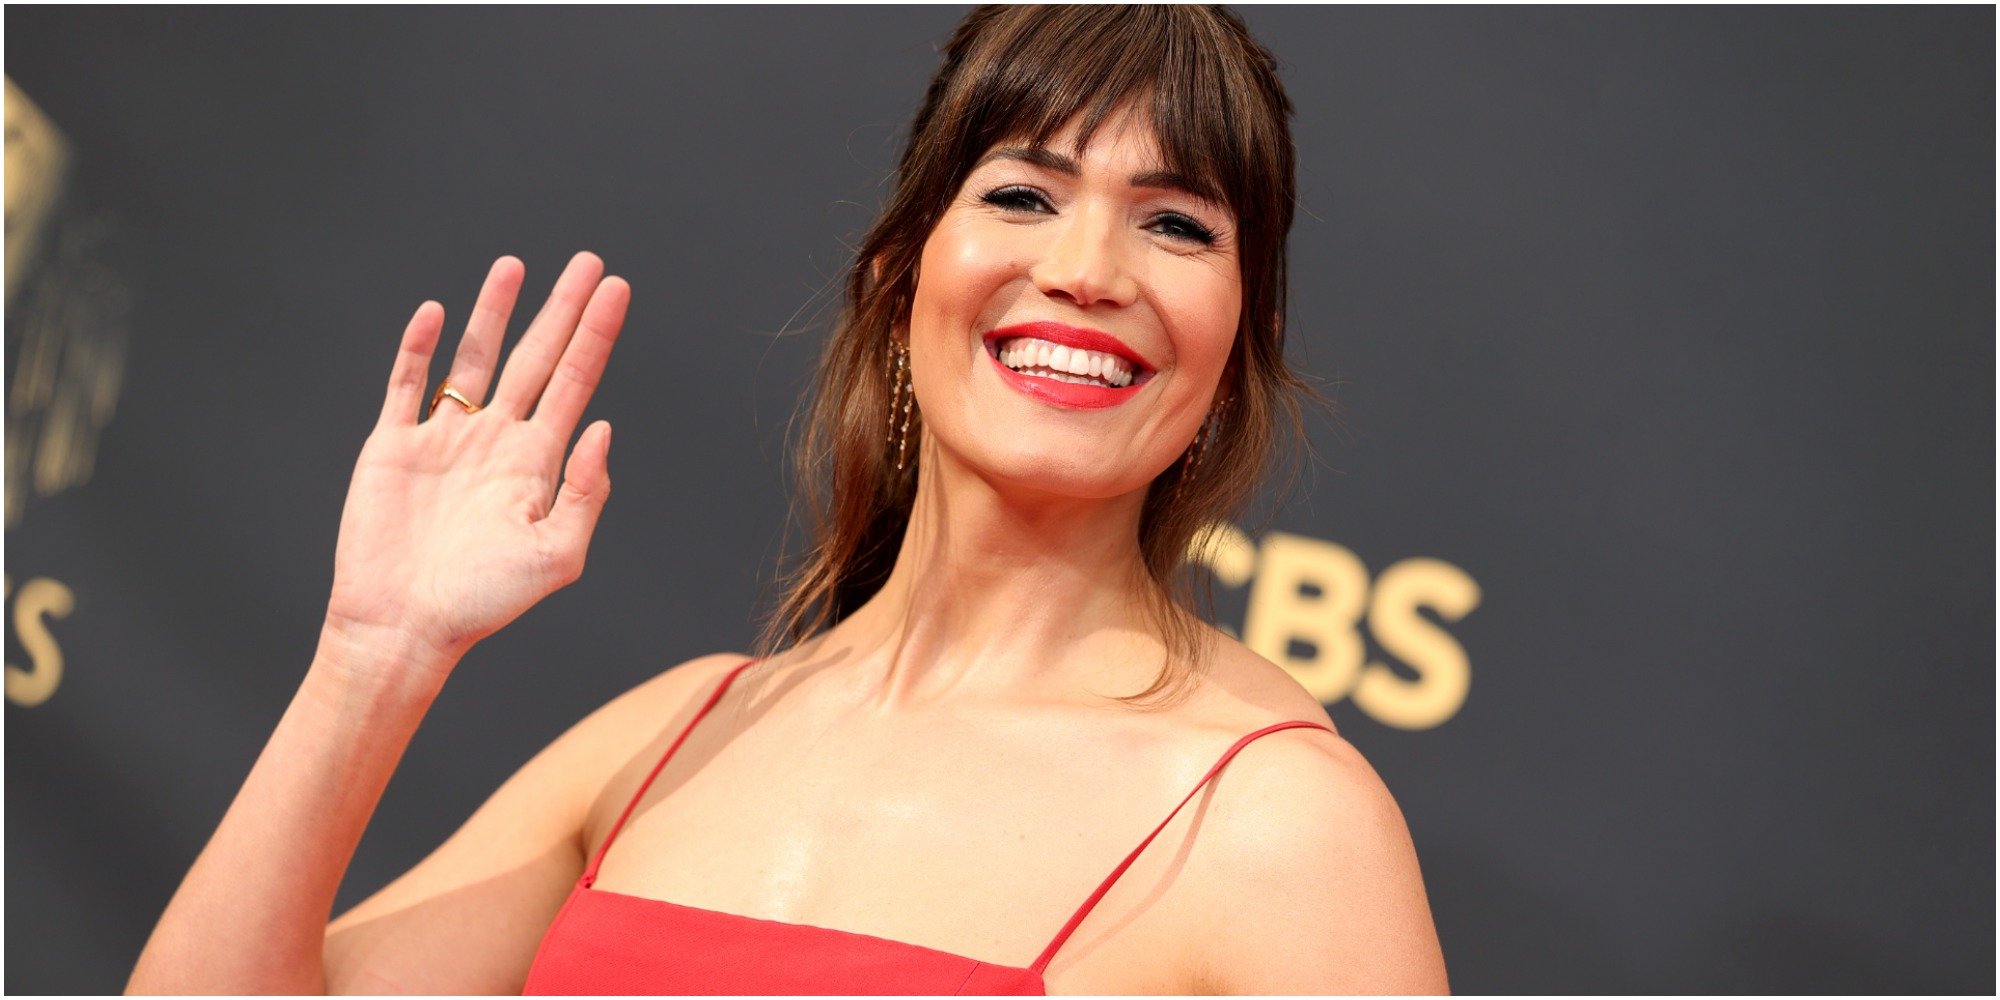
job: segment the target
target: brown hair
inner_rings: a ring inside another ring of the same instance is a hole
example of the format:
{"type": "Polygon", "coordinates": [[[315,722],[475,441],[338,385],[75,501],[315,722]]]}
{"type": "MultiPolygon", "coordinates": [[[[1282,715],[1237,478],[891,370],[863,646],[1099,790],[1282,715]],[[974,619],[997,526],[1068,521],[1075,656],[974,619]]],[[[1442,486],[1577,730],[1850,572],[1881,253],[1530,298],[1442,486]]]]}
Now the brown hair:
{"type": "Polygon", "coordinates": [[[1318,395],[1286,365],[1283,344],[1287,240],[1295,198],[1291,105],[1280,84],[1275,61],[1232,12],[1213,6],[987,6],[974,9],[955,29],[910,130],[893,193],[864,240],[846,277],[844,310],[825,347],[795,453],[795,485],[811,544],[784,587],[758,646],[764,654],[835,624],[876,593],[890,574],[914,502],[917,463],[899,471],[887,436],[892,335],[909,316],[922,247],[973,166],[995,143],[1023,140],[1040,147],[1074,118],[1084,147],[1104,120],[1127,104],[1146,109],[1167,165],[1234,212],[1243,294],[1239,331],[1216,400],[1221,404],[1211,445],[1194,466],[1181,460],[1155,478],[1142,509],[1139,540],[1155,599],[1150,609],[1168,649],[1167,664],[1150,687],[1124,700],[1142,701],[1189,681],[1203,658],[1207,633],[1195,613],[1196,582],[1183,561],[1203,526],[1239,514],[1287,437],[1302,439],[1301,401],[1318,395]]]}

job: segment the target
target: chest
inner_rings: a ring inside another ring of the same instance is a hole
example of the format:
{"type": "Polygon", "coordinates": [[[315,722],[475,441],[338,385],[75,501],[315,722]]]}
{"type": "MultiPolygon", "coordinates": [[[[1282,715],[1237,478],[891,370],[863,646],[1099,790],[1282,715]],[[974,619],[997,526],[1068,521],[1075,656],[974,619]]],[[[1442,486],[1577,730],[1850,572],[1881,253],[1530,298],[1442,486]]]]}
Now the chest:
{"type": "MultiPolygon", "coordinates": [[[[1178,800],[1200,769],[1169,741],[1140,731],[1101,731],[1079,744],[1074,726],[1041,728],[1032,718],[834,725],[804,717],[747,719],[722,716],[692,731],[636,803],[597,872],[599,889],[734,915],[868,935],[1008,966],[1026,967],[1178,800]]],[[[1201,918],[1186,905],[1188,816],[1180,816],[1137,859],[1057,951],[1044,974],[1050,993],[1187,993],[1195,982],[1190,956],[1201,918]]],[[[606,787],[586,831],[594,852],[666,746],[664,738],[634,757],[606,787]]]]}

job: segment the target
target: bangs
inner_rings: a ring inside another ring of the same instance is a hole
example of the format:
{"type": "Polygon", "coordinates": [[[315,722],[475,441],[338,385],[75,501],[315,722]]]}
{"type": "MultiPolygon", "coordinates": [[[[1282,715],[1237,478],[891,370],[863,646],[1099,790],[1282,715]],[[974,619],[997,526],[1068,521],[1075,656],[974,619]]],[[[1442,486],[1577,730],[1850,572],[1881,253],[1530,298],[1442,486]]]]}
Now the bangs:
{"type": "Polygon", "coordinates": [[[1105,122],[1128,106],[1153,130],[1165,168],[1184,179],[1192,193],[1229,208],[1244,223],[1244,207],[1267,202],[1291,167],[1258,154],[1277,145],[1256,130],[1289,110],[1268,107],[1257,86],[1223,56],[1230,47],[1211,17],[1176,6],[1055,6],[1017,9],[960,56],[968,69],[943,96],[940,109],[959,139],[953,189],[987,150],[1004,141],[1046,147],[1056,133],[1075,120],[1079,158],[1105,122]]]}

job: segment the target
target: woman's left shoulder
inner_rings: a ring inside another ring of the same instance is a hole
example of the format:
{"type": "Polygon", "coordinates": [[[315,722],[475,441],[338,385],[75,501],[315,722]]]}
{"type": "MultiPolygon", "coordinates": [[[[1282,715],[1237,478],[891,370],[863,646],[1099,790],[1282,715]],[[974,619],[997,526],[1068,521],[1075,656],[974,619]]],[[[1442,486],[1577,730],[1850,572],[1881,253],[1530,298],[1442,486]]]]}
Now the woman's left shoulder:
{"type": "Polygon", "coordinates": [[[1252,861],[1269,856],[1281,866],[1288,855],[1323,857],[1327,848],[1365,833],[1392,840],[1409,838],[1401,813],[1384,782],[1356,747],[1341,735],[1324,707],[1283,668],[1232,641],[1219,649],[1214,678],[1231,704],[1225,729],[1243,735],[1289,720],[1306,722],[1325,730],[1297,727],[1267,733],[1243,746],[1216,777],[1209,828],[1202,837],[1229,846],[1238,861],[1252,861]]]}
{"type": "MultiPolygon", "coordinates": [[[[1444,993],[1448,985],[1411,835],[1403,815],[1385,783],[1357,748],[1338,734],[1299,727],[1266,734],[1242,747],[1217,778],[1195,846],[1195,891],[1204,898],[1197,912],[1216,914],[1216,925],[1201,929],[1205,986],[1227,993],[1444,993]]],[[[1295,719],[1333,728],[1324,708],[1281,668],[1237,645],[1217,664],[1264,725],[1295,719]]]]}

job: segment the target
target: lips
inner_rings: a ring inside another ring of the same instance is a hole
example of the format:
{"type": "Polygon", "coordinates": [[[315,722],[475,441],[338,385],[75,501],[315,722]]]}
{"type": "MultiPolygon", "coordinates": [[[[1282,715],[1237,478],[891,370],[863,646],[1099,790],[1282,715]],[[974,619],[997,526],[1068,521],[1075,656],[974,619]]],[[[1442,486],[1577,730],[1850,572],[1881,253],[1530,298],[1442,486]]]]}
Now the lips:
{"type": "Polygon", "coordinates": [[[1133,397],[1154,372],[1153,366],[1127,344],[1105,332],[1048,321],[1038,321],[994,329],[982,338],[988,355],[1002,379],[1017,390],[1045,402],[1071,409],[1099,409],[1119,404],[1133,397]]]}
{"type": "Polygon", "coordinates": [[[996,343],[1010,338],[1025,337],[1044,340],[1072,348],[1115,355],[1127,361],[1144,376],[1150,374],[1156,368],[1136,351],[1115,336],[1098,330],[1071,326],[1053,321],[1034,321],[996,329],[985,335],[984,340],[990,350],[996,343]]]}

